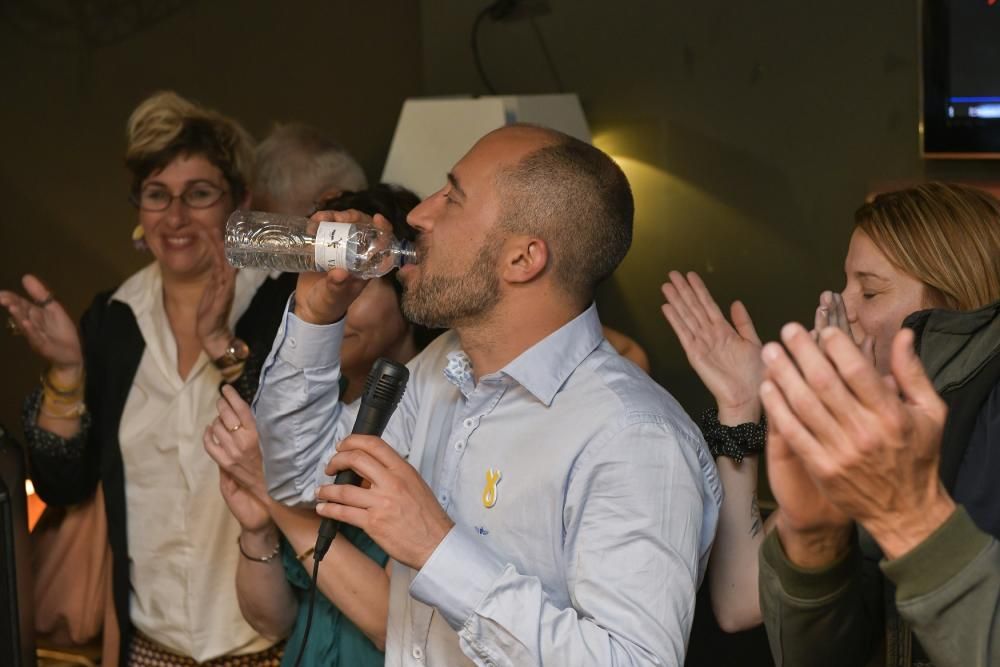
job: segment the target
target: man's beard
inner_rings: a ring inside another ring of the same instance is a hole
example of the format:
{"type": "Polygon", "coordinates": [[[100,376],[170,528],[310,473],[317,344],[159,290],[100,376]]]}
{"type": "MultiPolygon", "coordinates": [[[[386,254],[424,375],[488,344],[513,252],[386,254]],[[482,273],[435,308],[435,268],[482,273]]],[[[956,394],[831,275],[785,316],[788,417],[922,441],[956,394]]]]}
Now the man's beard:
{"type": "Polygon", "coordinates": [[[468,270],[463,275],[423,275],[416,284],[405,285],[401,306],[405,317],[412,322],[433,328],[451,328],[478,322],[493,309],[500,299],[499,279],[497,273],[497,264],[503,241],[499,234],[494,233],[487,237],[468,270]]]}

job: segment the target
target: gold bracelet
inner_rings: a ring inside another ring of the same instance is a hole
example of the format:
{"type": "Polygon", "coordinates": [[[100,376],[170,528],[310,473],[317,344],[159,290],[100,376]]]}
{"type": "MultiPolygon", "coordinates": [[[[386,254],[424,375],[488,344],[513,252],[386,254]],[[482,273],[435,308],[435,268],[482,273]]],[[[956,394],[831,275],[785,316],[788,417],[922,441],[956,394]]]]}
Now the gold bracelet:
{"type": "Polygon", "coordinates": [[[60,406],[75,405],[83,401],[83,393],[79,394],[71,398],[64,398],[54,394],[43,387],[43,400],[47,403],[53,406],[60,406]]]}
{"type": "Polygon", "coordinates": [[[315,547],[310,547],[301,554],[296,557],[299,562],[304,562],[308,558],[313,555],[314,551],[315,551],[315,547]]]}
{"type": "Polygon", "coordinates": [[[78,382],[75,386],[67,387],[61,387],[56,385],[49,376],[51,369],[49,369],[40,375],[40,380],[44,389],[59,397],[74,397],[83,392],[84,384],[84,375],[82,371],[78,382]]]}
{"type": "Polygon", "coordinates": [[[262,557],[252,556],[245,551],[242,545],[241,536],[237,536],[237,542],[241,555],[245,558],[254,562],[267,563],[273,560],[280,552],[280,539],[271,553],[262,557]]]}
{"type": "Polygon", "coordinates": [[[76,419],[82,417],[86,412],[86,406],[83,401],[79,401],[71,406],[66,412],[60,413],[54,413],[45,409],[44,404],[39,408],[39,413],[43,416],[55,419],[76,419]]]}

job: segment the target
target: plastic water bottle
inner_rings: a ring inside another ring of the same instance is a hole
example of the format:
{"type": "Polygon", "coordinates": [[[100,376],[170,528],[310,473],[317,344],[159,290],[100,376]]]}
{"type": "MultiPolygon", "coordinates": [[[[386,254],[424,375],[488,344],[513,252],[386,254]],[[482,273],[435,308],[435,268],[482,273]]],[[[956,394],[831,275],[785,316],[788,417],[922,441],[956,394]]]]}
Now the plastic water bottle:
{"type": "Polygon", "coordinates": [[[318,222],[302,217],[264,212],[236,210],[227,220],[224,239],[226,258],[236,268],[257,268],[287,272],[327,271],[334,268],[342,268],[364,279],[379,277],[404,264],[416,262],[416,253],[406,241],[397,240],[391,233],[382,231],[373,225],[322,221],[318,222]]]}

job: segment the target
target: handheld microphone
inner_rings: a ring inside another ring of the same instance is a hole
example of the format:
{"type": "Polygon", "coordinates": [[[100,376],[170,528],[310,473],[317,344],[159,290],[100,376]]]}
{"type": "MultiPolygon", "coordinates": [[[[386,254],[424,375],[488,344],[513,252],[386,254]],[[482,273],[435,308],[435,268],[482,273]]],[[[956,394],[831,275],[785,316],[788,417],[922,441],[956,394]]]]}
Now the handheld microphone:
{"type": "MultiPolygon", "coordinates": [[[[410,372],[405,365],[380,357],[373,366],[368,376],[359,411],[352,430],[352,434],[381,435],[403,395],[410,372]]],[[[325,517],[321,522],[313,556],[315,561],[322,560],[332,543],[339,529],[339,522],[325,517]]],[[[334,484],[351,484],[360,486],[363,480],[354,470],[348,469],[337,474],[334,484]]]]}

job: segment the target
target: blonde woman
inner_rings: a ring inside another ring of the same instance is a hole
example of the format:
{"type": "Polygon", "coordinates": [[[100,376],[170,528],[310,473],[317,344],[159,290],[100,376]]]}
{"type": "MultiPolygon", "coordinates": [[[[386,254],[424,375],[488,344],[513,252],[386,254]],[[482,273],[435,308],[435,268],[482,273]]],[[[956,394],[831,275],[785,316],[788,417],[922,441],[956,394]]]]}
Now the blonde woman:
{"type": "MultiPolygon", "coordinates": [[[[138,210],[138,225],[131,236],[151,253],[153,261],[114,290],[98,294],[78,327],[40,279],[29,274],[22,279],[26,296],[0,291],[0,302],[45,365],[41,385],[26,401],[25,424],[34,483],[46,503],[68,506],[90,498],[100,482],[105,496],[109,538],[113,555],[113,588],[116,616],[121,630],[120,665],[190,665],[241,656],[241,665],[277,665],[281,650],[248,626],[240,612],[233,583],[240,553],[239,528],[219,494],[219,472],[200,444],[202,433],[214,417],[220,383],[231,383],[247,397],[253,391],[262,359],[267,353],[293,282],[250,271],[236,272],[225,263],[222,244],[223,226],[231,210],[248,204],[254,141],[238,123],[166,91],[141,102],[128,121],[126,163],[132,175],[131,200],[138,210]]],[[[244,554],[251,559],[274,558],[277,554],[244,554]]]]}
{"type": "MultiPolygon", "coordinates": [[[[1000,300],[1000,202],[982,190],[954,184],[930,183],[879,195],[859,209],[844,266],[846,283],[842,293],[823,292],[815,316],[815,330],[832,325],[847,331],[882,375],[889,373],[889,351],[893,337],[913,312],[934,308],[971,312],[1000,300]]],[[[711,600],[721,627],[728,631],[743,630],[762,622],[758,589],[758,552],[767,532],[755,503],[760,448],[751,443],[748,434],[763,438],[762,410],[758,390],[764,374],[760,342],[746,308],[736,301],[727,320],[698,275],[672,272],[663,287],[665,317],[678,336],[690,363],[718,403],[715,414],[706,420],[706,436],[714,450],[726,495],[710,566],[711,600]]],[[[951,421],[953,439],[945,443],[941,477],[958,498],[990,507],[999,495],[983,487],[987,467],[970,465],[966,448],[974,424],[951,421]]],[[[962,394],[966,419],[974,421],[987,396],[962,394]]],[[[925,362],[933,355],[936,337],[929,337],[920,351],[925,362]]],[[[794,509],[784,508],[771,519],[772,523],[795,518],[794,509]]],[[[982,359],[968,357],[969,372],[983,368],[982,359]]],[[[1000,533],[1000,522],[990,527],[982,517],[979,526],[988,532],[1000,533]]],[[[977,376],[980,389],[989,390],[994,381],[977,376]]],[[[975,384],[962,377],[958,387],[967,389],[975,384]]]]}

